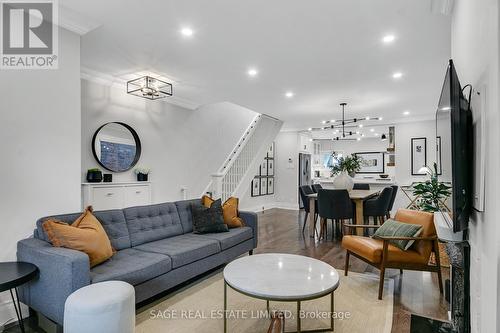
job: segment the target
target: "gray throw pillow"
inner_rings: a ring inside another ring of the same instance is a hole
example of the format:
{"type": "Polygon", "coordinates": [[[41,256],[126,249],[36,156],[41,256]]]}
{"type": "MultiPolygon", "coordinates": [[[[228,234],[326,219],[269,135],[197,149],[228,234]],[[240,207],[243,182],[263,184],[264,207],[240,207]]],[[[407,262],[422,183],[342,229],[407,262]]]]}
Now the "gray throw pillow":
{"type": "MultiPolygon", "coordinates": [[[[381,237],[417,237],[421,234],[422,230],[422,226],[420,225],[399,222],[392,219],[388,219],[390,220],[385,221],[381,227],[379,227],[373,236],[373,238],[378,239],[381,237]]],[[[391,240],[390,243],[399,248],[406,251],[414,244],[414,240],[391,240]]]]}
{"type": "Polygon", "coordinates": [[[200,203],[191,203],[191,209],[193,221],[193,233],[198,234],[213,233],[228,232],[229,230],[226,224],[224,224],[223,213],[221,199],[218,199],[212,203],[211,207],[209,209],[200,203]]]}

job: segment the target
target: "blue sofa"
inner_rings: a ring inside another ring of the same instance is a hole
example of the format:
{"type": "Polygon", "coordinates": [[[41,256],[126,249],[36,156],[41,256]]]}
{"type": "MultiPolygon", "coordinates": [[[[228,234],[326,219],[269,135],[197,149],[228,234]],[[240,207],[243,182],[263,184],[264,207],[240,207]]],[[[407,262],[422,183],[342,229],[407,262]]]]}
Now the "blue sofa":
{"type": "MultiPolygon", "coordinates": [[[[116,252],[110,260],[89,269],[89,259],[85,253],[71,249],[52,247],[41,225],[47,218],[42,218],[37,221],[34,237],[19,241],[17,245],[17,260],[35,264],[41,270],[38,278],[20,288],[20,298],[22,302],[62,326],[65,300],[74,291],[89,284],[111,280],[121,280],[134,285],[136,293],[136,303],[144,301],[158,294],[207,271],[230,261],[247,252],[251,252],[257,245],[257,214],[249,212],[240,212],[240,216],[246,223],[245,227],[232,229],[228,232],[222,233],[198,235],[193,233],[190,204],[201,201],[199,199],[128,208],[121,210],[98,211],[94,212],[106,231],[116,252]]],[[[55,218],[71,224],[81,213],[53,216],[55,218]]]]}

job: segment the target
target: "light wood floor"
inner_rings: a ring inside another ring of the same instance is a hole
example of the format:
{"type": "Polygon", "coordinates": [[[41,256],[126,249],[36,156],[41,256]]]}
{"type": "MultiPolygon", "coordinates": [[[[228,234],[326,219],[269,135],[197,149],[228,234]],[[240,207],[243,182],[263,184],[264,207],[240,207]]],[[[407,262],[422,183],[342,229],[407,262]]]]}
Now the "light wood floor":
{"type": "MultiPolygon", "coordinates": [[[[302,222],[304,218],[304,211],[272,209],[259,214],[259,245],[254,253],[278,252],[304,255],[325,261],[341,271],[344,267],[345,252],[342,248],[339,239],[331,240],[330,230],[326,241],[316,241],[310,238],[306,228],[305,235],[302,234],[302,222]]],[[[408,333],[410,328],[410,314],[413,313],[438,319],[447,320],[448,303],[440,293],[437,281],[437,274],[428,272],[406,271],[401,276],[398,270],[388,269],[385,277],[393,279],[395,283],[393,333],[408,333]]],[[[378,270],[351,255],[350,264],[350,270],[357,272],[373,272],[378,274],[378,270]]],[[[447,278],[449,274],[448,269],[443,269],[443,278],[447,278]]]]}

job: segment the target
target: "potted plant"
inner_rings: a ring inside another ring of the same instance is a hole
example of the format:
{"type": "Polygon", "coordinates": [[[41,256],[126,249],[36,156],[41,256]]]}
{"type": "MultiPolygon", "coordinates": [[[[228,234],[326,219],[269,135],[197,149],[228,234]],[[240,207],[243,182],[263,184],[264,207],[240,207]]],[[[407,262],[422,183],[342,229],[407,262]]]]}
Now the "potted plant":
{"type": "Polygon", "coordinates": [[[425,167],[427,173],[430,177],[430,179],[422,183],[414,184],[413,194],[419,197],[416,203],[418,208],[421,210],[429,212],[434,212],[439,211],[442,206],[446,200],[451,194],[451,187],[444,183],[438,181],[437,165],[438,164],[434,163],[432,171],[429,167],[425,167]]]}
{"type": "Polygon", "coordinates": [[[354,181],[352,178],[358,170],[359,172],[361,165],[361,158],[353,154],[349,155],[345,157],[339,157],[335,152],[331,155],[335,162],[331,168],[331,173],[332,177],[335,176],[335,178],[333,182],[333,186],[338,189],[343,189],[352,190],[354,185],[354,181]]]}
{"type": "Polygon", "coordinates": [[[92,183],[97,183],[102,181],[102,173],[100,169],[97,168],[87,169],[87,177],[86,175],[87,182],[92,183]]]}
{"type": "Polygon", "coordinates": [[[148,176],[150,172],[150,168],[140,167],[138,169],[137,167],[134,171],[137,176],[137,181],[148,181],[148,176]]]}

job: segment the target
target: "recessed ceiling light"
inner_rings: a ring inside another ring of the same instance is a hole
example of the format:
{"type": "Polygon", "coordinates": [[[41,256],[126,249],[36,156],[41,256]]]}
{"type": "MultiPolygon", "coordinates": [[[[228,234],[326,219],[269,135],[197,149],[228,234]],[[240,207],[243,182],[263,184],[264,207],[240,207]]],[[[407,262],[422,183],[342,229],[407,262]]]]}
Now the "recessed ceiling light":
{"type": "Polygon", "coordinates": [[[288,98],[292,98],[294,95],[294,93],[290,91],[289,91],[285,93],[285,96],[288,98]]]}
{"type": "Polygon", "coordinates": [[[403,74],[404,73],[399,72],[395,72],[392,76],[394,79],[398,79],[402,78],[403,74]]]}
{"type": "Polygon", "coordinates": [[[395,40],[395,36],[391,34],[384,36],[382,40],[383,42],[387,44],[391,43],[395,40]]]}
{"type": "Polygon", "coordinates": [[[326,124],[327,121],[323,120],[322,123],[322,124],[326,124]]]}
{"type": "Polygon", "coordinates": [[[410,113],[410,111],[405,111],[404,110],[403,115],[409,115],[410,113]]]}
{"type": "Polygon", "coordinates": [[[308,131],[312,131],[312,128],[308,128],[308,131]]]}
{"type": "Polygon", "coordinates": [[[247,73],[249,76],[253,77],[257,76],[258,72],[255,68],[252,68],[248,70],[247,73]]]}
{"type": "Polygon", "coordinates": [[[359,124],[358,126],[359,128],[363,128],[363,124],[359,124]]]}
{"type": "Polygon", "coordinates": [[[194,34],[194,32],[191,28],[187,27],[185,27],[181,29],[181,33],[183,36],[190,37],[194,34]]]}
{"type": "Polygon", "coordinates": [[[361,141],[361,138],[359,137],[358,136],[357,141],[361,141]]]}
{"type": "Polygon", "coordinates": [[[374,133],[374,136],[378,136],[379,134],[378,133],[374,133]]]}
{"type": "Polygon", "coordinates": [[[379,122],[380,121],[384,119],[382,117],[378,117],[379,122]]]}
{"type": "Polygon", "coordinates": [[[372,128],[371,127],[370,132],[374,132],[374,128],[372,128]]]}
{"type": "Polygon", "coordinates": [[[366,118],[365,116],[365,120],[370,120],[370,117],[367,116],[366,118]]]}

